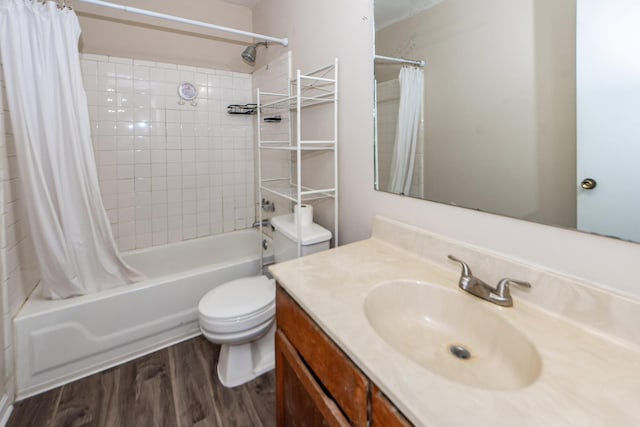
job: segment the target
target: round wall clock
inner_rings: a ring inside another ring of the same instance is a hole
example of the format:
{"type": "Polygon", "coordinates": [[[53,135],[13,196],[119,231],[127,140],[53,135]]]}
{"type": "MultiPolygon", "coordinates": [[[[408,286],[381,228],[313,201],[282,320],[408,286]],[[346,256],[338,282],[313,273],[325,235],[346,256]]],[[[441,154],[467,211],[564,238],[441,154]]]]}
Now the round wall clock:
{"type": "Polygon", "coordinates": [[[180,104],[184,104],[186,100],[187,101],[191,102],[192,105],[198,105],[196,100],[198,93],[198,91],[194,84],[187,82],[185,82],[178,85],[178,93],[181,99],[180,104]]]}

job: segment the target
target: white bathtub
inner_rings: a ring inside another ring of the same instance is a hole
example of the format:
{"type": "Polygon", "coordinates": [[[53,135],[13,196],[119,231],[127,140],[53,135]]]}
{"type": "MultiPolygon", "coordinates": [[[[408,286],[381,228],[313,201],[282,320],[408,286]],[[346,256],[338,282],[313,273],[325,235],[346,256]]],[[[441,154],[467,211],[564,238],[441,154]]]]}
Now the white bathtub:
{"type": "Polygon", "coordinates": [[[212,288],[229,280],[259,274],[260,243],[258,230],[245,230],[236,232],[125,253],[123,258],[149,278],[145,281],[90,295],[54,301],[44,299],[38,286],[14,319],[17,395],[18,399],[26,397],[108,368],[199,334],[197,305],[201,297],[212,288]]]}

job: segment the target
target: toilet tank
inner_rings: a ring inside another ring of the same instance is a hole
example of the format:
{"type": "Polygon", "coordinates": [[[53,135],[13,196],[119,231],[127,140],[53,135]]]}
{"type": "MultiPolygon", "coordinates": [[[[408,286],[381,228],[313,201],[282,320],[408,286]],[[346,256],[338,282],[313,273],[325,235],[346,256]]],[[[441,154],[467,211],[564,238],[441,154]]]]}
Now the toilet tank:
{"type": "MultiPolygon", "coordinates": [[[[294,222],[295,218],[294,214],[290,214],[273,217],[270,222],[274,228],[273,241],[274,254],[276,263],[282,262],[296,258],[298,253],[297,226],[294,222]]],[[[302,256],[329,249],[330,241],[332,236],[330,231],[315,223],[311,223],[302,227],[302,243],[301,252],[302,256]]]]}

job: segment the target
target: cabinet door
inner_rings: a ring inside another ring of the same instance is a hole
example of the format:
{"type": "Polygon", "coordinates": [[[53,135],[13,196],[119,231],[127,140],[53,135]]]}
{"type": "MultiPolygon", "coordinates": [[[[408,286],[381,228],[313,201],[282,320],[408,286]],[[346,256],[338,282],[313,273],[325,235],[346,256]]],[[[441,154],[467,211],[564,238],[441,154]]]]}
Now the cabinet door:
{"type": "Polygon", "coordinates": [[[411,427],[412,425],[395,407],[383,394],[375,385],[372,392],[372,420],[371,427],[411,427]]]}
{"type": "Polygon", "coordinates": [[[277,325],[304,363],[322,385],[323,390],[334,401],[351,424],[358,427],[364,427],[368,425],[368,413],[367,409],[370,383],[368,379],[340,349],[283,289],[279,287],[276,295],[277,317],[277,325]]]}
{"type": "Polygon", "coordinates": [[[279,329],[276,334],[276,397],[277,423],[278,427],[346,427],[351,426],[334,401],[325,394],[292,345],[283,333],[279,329]]]}

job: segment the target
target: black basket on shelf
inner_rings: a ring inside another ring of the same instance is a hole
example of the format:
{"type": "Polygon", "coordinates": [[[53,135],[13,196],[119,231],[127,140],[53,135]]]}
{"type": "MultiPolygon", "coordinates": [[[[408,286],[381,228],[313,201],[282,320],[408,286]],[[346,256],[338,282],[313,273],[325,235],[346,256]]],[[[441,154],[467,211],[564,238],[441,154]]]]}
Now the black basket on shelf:
{"type": "Polygon", "coordinates": [[[234,114],[251,115],[256,114],[257,110],[257,104],[243,104],[245,105],[237,104],[232,104],[227,106],[228,114],[234,114]]]}

